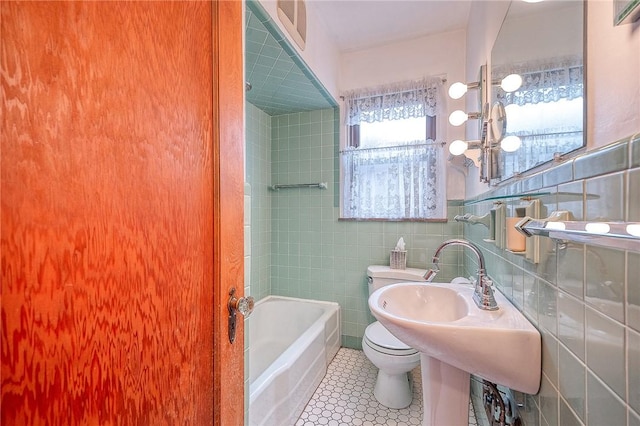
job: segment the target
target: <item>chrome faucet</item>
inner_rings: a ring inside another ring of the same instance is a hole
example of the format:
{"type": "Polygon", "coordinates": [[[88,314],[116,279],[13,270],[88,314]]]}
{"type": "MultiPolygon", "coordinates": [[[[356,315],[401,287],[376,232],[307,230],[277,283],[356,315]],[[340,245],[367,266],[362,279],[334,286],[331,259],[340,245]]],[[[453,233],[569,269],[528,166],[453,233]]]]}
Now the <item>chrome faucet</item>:
{"type": "Polygon", "coordinates": [[[466,240],[460,239],[451,239],[444,242],[437,248],[432,260],[433,264],[433,268],[429,269],[424,276],[425,280],[431,282],[439,271],[439,257],[442,250],[446,247],[452,245],[460,245],[471,249],[476,255],[478,259],[478,277],[474,284],[475,288],[473,298],[478,308],[485,310],[497,310],[498,306],[494,296],[492,285],[492,281],[486,276],[484,256],[476,245],[466,240]]]}

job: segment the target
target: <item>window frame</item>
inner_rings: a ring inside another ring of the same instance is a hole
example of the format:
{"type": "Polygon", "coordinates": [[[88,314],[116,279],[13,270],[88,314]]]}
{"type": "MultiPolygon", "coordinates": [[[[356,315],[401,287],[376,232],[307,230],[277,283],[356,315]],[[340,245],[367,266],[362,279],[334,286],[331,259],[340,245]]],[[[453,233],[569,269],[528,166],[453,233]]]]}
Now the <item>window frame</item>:
{"type": "MultiPolygon", "coordinates": [[[[423,222],[444,223],[448,222],[447,213],[446,186],[446,163],[443,159],[439,163],[443,170],[438,174],[445,181],[441,186],[445,199],[441,208],[442,213],[442,217],[404,217],[396,218],[374,217],[353,217],[345,216],[345,208],[346,196],[344,187],[346,179],[346,171],[344,167],[343,154],[344,150],[351,149],[357,149],[361,146],[360,139],[361,133],[360,124],[346,124],[342,126],[340,149],[338,154],[339,158],[340,179],[339,192],[340,208],[338,220],[342,221],[403,222],[423,222]]],[[[445,146],[445,142],[437,142],[438,115],[425,115],[425,144],[445,146]]],[[[391,144],[386,147],[378,149],[386,149],[401,145],[393,145],[391,144]]],[[[362,148],[365,149],[377,149],[375,148],[362,148]]]]}

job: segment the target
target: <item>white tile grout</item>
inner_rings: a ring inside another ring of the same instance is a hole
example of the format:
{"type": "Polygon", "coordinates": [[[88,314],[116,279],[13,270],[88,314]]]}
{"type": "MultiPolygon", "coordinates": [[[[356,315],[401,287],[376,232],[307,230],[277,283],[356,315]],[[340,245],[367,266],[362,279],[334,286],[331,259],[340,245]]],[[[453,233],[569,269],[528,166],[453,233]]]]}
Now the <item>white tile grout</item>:
{"type": "MultiPolygon", "coordinates": [[[[393,409],[383,406],[374,398],[373,391],[377,374],[377,369],[366,357],[363,352],[355,349],[341,348],[336,356],[329,366],[327,373],[296,423],[296,426],[314,426],[318,425],[341,426],[371,426],[378,425],[399,426],[422,425],[422,392],[420,366],[411,372],[413,380],[414,392],[413,401],[409,407],[402,409],[393,409]]],[[[469,412],[469,426],[477,426],[473,408],[470,403],[469,412]]]]}

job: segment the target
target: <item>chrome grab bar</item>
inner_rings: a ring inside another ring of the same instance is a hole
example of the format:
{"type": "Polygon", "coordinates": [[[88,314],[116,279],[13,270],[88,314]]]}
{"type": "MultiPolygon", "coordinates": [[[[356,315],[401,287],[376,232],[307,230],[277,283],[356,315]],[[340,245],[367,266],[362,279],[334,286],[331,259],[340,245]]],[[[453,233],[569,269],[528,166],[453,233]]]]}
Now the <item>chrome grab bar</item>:
{"type": "Polygon", "coordinates": [[[275,184],[270,186],[269,189],[276,191],[281,189],[302,188],[312,188],[327,189],[328,187],[327,182],[322,182],[318,183],[295,184],[275,184]]]}
{"type": "Polygon", "coordinates": [[[535,219],[527,216],[516,224],[514,228],[527,237],[536,236],[543,236],[564,242],[569,241],[608,247],[618,249],[640,252],[640,222],[617,222],[595,221],[571,221],[569,211],[555,211],[547,219],[535,219]]]}

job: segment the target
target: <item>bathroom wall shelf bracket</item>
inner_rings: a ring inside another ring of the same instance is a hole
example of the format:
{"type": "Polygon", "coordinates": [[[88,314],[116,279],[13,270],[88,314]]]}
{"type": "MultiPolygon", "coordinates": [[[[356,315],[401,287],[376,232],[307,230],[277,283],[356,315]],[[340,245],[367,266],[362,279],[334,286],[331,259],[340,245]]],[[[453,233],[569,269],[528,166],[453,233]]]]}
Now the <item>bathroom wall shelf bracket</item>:
{"type": "Polygon", "coordinates": [[[490,228],[491,219],[491,215],[492,214],[488,213],[482,216],[478,216],[468,213],[464,215],[456,215],[454,218],[455,221],[460,222],[468,223],[472,225],[481,224],[488,228],[490,228]]]}
{"type": "Polygon", "coordinates": [[[527,237],[538,236],[545,236],[561,242],[575,242],[601,246],[610,248],[640,252],[640,222],[569,221],[570,215],[567,211],[556,211],[549,217],[545,219],[535,219],[527,216],[517,223],[516,229],[527,237]]]}
{"type": "MultiPolygon", "coordinates": [[[[525,258],[535,263],[540,263],[540,241],[538,236],[534,236],[526,239],[525,246],[525,258]]],[[[539,199],[526,199],[530,202],[525,206],[516,208],[516,211],[523,207],[524,212],[523,217],[540,218],[541,214],[541,203],[539,199]]]]}
{"type": "Polygon", "coordinates": [[[490,211],[493,227],[492,231],[490,227],[490,233],[493,240],[497,248],[504,249],[506,246],[506,204],[502,201],[494,201],[494,206],[490,211]]]}

